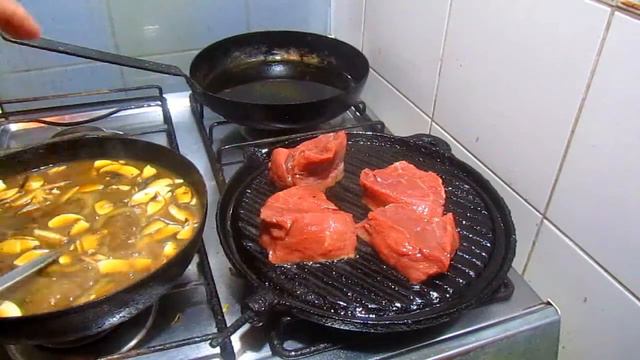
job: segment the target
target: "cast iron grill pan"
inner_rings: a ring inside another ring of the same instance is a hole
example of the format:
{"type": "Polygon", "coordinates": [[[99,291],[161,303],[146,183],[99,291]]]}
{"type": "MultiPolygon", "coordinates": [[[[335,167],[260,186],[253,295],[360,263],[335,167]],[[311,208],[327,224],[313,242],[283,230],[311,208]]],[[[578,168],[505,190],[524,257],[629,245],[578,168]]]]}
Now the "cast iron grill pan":
{"type": "MultiPolygon", "coordinates": [[[[406,160],[423,170],[434,171],[444,180],[446,195],[445,211],[454,213],[461,241],[448,272],[415,285],[384,263],[367,243],[359,239],[356,258],[329,262],[275,266],[268,261],[266,252],[257,242],[259,234],[259,212],[266,199],[279,190],[269,181],[268,170],[269,151],[247,163],[232,179],[221,200],[218,216],[218,227],[223,247],[232,264],[259,288],[275,290],[276,301],[300,317],[340,328],[378,332],[395,331],[434,325],[448,319],[454,313],[472,306],[483,300],[502,283],[511,264],[515,249],[515,233],[508,209],[502,199],[480,174],[447,152],[407,139],[380,134],[362,133],[349,133],[345,163],[345,175],[341,182],[328,190],[327,197],[341,209],[353,214],[357,222],[365,219],[369,210],[361,203],[362,191],[359,184],[359,173],[366,168],[383,168],[397,161],[406,160]]],[[[288,147],[294,146],[307,138],[280,145],[288,147]]]]}

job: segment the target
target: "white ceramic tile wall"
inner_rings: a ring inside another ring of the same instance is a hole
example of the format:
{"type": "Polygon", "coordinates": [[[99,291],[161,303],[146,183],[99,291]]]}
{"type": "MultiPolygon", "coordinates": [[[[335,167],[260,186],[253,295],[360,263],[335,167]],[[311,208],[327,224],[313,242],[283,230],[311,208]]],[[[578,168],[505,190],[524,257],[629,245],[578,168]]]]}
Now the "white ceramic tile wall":
{"type": "Polygon", "coordinates": [[[493,184],[509,206],[516,226],[518,241],[517,251],[513,265],[517,271],[522,272],[542,215],[529,205],[502,181],[459,144],[454,139],[435,123],[431,125],[431,120],[407,99],[376,73],[372,70],[363,93],[362,98],[379,118],[383,119],[392,132],[397,135],[409,135],[417,133],[427,133],[430,126],[431,133],[444,139],[451,144],[454,155],[471,165],[482,173],[493,184]]]}
{"type": "Polygon", "coordinates": [[[331,34],[337,38],[347,42],[359,49],[362,49],[362,40],[364,13],[365,0],[332,0],[331,5],[331,34]]]}
{"type": "Polygon", "coordinates": [[[422,112],[388,83],[383,79],[372,69],[361,97],[370,106],[372,111],[380,118],[384,120],[393,133],[399,135],[409,135],[417,133],[428,133],[431,121],[427,115],[422,112]]]}
{"type": "Polygon", "coordinates": [[[511,1],[507,7],[501,0],[472,1],[453,1],[446,41],[435,114],[436,121],[540,211],[544,208],[574,119],[588,79],[610,10],[599,3],[581,0],[511,1]]]}
{"type": "Polygon", "coordinates": [[[640,100],[640,70],[638,66],[640,57],[640,21],[618,13],[614,18],[587,98],[549,209],[549,218],[614,275],[640,296],[640,278],[638,270],[638,255],[640,251],[640,228],[636,226],[640,212],[640,100]]]}
{"type": "Polygon", "coordinates": [[[249,30],[254,31],[271,29],[288,30],[301,30],[324,34],[328,34],[330,17],[330,0],[248,0],[249,30]]]}
{"type": "MultiPolygon", "coordinates": [[[[106,3],[102,0],[88,0],[84,1],[68,0],[57,0],[54,6],[43,6],[43,2],[35,0],[25,0],[21,3],[28,9],[41,25],[43,32],[43,36],[80,45],[92,46],[109,51],[115,50],[114,40],[110,35],[110,28],[106,8],[106,3]]],[[[23,47],[0,40],[0,74],[12,72],[46,68],[86,62],[86,60],[23,47]]]]}
{"type": "Polygon", "coordinates": [[[0,81],[0,96],[7,98],[29,97],[61,93],[85,91],[106,88],[115,88],[123,86],[122,73],[118,67],[112,65],[88,63],[84,64],[46,69],[35,72],[20,72],[3,75],[0,81]]]}
{"type": "MultiPolygon", "coordinates": [[[[24,0],[23,3],[41,24],[45,36],[63,41],[130,55],[177,63],[181,65],[190,60],[195,51],[210,43],[225,37],[251,30],[278,29],[294,29],[328,34],[330,18],[330,0],[298,1],[294,0],[197,0],[182,2],[163,0],[142,0],[136,1],[114,0],[88,0],[84,1],[60,0],[53,3],[44,1],[24,0]]],[[[17,46],[0,40],[0,98],[9,98],[102,88],[106,86],[123,86],[123,72],[127,78],[126,84],[141,84],[150,80],[167,87],[167,91],[186,89],[182,80],[130,70],[109,68],[103,74],[100,66],[78,67],[74,65],[92,63],[85,60],[17,46]],[[90,69],[98,71],[87,76],[90,69]]]]}
{"type": "Polygon", "coordinates": [[[542,297],[551,298],[561,311],[561,342],[559,358],[569,360],[631,359],[636,357],[638,335],[640,331],[640,303],[626,292],[598,266],[590,260],[552,225],[545,221],[542,226],[533,255],[525,276],[542,297]]]}
{"type": "Polygon", "coordinates": [[[372,110],[401,135],[421,131],[426,119],[431,118],[431,132],[451,143],[454,154],[476,168],[491,181],[510,207],[518,235],[517,254],[513,264],[544,297],[549,297],[559,305],[563,318],[560,355],[561,359],[627,359],[635,354],[636,337],[640,330],[640,278],[636,269],[640,234],[635,225],[640,202],[637,180],[640,176],[640,143],[639,100],[640,18],[626,14],[603,3],[589,0],[545,1],[511,1],[507,7],[502,1],[467,2],[454,0],[447,19],[440,77],[426,83],[424,79],[433,74],[409,61],[399,64],[392,61],[427,52],[416,48],[415,42],[433,50],[432,44],[420,38],[425,33],[433,34],[433,24],[414,20],[432,3],[384,2],[365,1],[364,47],[374,70],[362,96],[372,110]],[[423,115],[413,103],[422,109],[425,89],[437,82],[434,116],[423,115]]]}
{"type": "Polygon", "coordinates": [[[449,1],[445,0],[424,1],[420,0],[397,0],[395,1],[370,1],[366,3],[365,10],[363,48],[373,68],[429,116],[432,116],[432,110],[447,16],[449,8],[449,1]]]}
{"type": "Polygon", "coordinates": [[[247,21],[246,8],[242,1],[232,0],[191,0],[187,2],[168,0],[109,0],[115,38],[120,52],[135,56],[146,56],[181,51],[198,49],[223,38],[247,31],[247,21]]]}
{"type": "Polygon", "coordinates": [[[484,177],[488,179],[505,201],[510,210],[513,221],[515,225],[517,238],[516,255],[513,262],[513,266],[518,272],[522,272],[540,223],[542,219],[542,215],[529,205],[501,180],[487,168],[445,131],[434,122],[431,129],[431,134],[443,138],[451,145],[453,154],[473,167],[481,173],[484,177]]]}

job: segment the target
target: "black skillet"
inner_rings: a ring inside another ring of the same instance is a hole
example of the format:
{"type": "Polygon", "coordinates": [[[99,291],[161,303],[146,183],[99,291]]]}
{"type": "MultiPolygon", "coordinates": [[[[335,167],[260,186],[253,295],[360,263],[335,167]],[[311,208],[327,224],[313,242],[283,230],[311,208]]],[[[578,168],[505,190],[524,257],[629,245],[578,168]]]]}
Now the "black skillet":
{"type": "Polygon", "coordinates": [[[3,36],[5,40],[22,45],[98,61],[170,75],[184,77],[192,91],[199,101],[228,120],[251,128],[268,129],[282,129],[307,128],[332,119],[344,112],[357,101],[368,76],[369,64],[365,56],[353,46],[339,40],[316,34],[290,31],[265,31],[242,34],[221,40],[208,46],[198,53],[192,61],[188,76],[176,66],[149,61],[87,48],[43,38],[33,41],[14,40],[3,36]]]}
{"type": "MultiPolygon", "coordinates": [[[[444,181],[446,192],[445,211],[454,213],[462,243],[453,259],[448,272],[415,285],[384,264],[366,243],[359,241],[356,258],[332,262],[276,266],[269,263],[266,252],[257,242],[259,231],[259,212],[266,199],[277,191],[268,176],[269,149],[255,149],[249,152],[248,160],[234,175],[221,198],[217,215],[217,226],[222,246],[233,267],[250,281],[257,293],[247,301],[248,310],[211,344],[215,345],[245,324],[276,310],[284,311],[306,320],[342,329],[370,332],[393,332],[429,327],[447,321],[463,311],[483,302],[502,285],[514,257],[516,243],[514,226],[508,208],[498,193],[482,175],[441,147],[422,142],[424,134],[405,138],[373,133],[349,133],[345,163],[345,176],[338,184],[328,190],[327,197],[343,210],[352,213],[357,221],[364,219],[369,211],[362,203],[358,176],[363,168],[382,168],[400,160],[409,161],[421,169],[436,172],[444,181]]],[[[278,145],[288,147],[294,146],[307,138],[303,138],[278,145]]]]}
{"type": "Polygon", "coordinates": [[[132,317],[155,302],[158,298],[169,290],[174,283],[185,271],[200,244],[206,218],[207,200],[206,185],[198,170],[188,159],[166,147],[150,142],[111,135],[113,136],[89,136],[53,141],[0,156],[0,178],[54,164],[83,159],[116,158],[137,160],[161,166],[177,174],[185,180],[193,189],[205,212],[194,237],[172,258],[149,275],[119,291],[100,299],[77,306],[47,313],[7,318],[0,318],[0,343],[11,343],[55,344],[93,335],[110,328],[132,317]]]}

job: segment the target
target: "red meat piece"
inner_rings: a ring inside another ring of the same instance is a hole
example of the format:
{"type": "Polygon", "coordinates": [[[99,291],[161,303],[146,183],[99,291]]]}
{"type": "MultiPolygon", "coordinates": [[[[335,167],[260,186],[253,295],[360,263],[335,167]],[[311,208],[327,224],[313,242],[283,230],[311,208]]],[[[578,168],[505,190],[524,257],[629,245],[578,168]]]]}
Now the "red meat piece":
{"type": "Polygon", "coordinates": [[[355,255],[357,239],[354,220],[351,214],[341,211],[333,204],[325,196],[318,188],[310,186],[296,186],[276,193],[267,200],[260,213],[261,225],[260,244],[269,252],[269,260],[275,264],[281,264],[311,261],[325,261],[351,257],[355,255]]]}
{"type": "Polygon", "coordinates": [[[298,185],[311,185],[323,190],[333,185],[344,176],[344,158],[346,150],[347,139],[344,130],[339,132],[321,135],[313,139],[306,141],[292,149],[278,148],[273,151],[269,167],[271,179],[282,189],[298,185]]]}
{"type": "Polygon", "coordinates": [[[405,161],[399,161],[383,169],[376,170],[364,169],[360,176],[360,183],[364,191],[363,202],[373,210],[394,203],[405,203],[413,206],[419,211],[431,217],[439,217],[443,214],[445,199],[445,192],[441,178],[436,173],[423,171],[405,161]]]}
{"type": "Polygon", "coordinates": [[[392,204],[377,209],[370,212],[367,219],[358,225],[358,234],[372,246],[383,261],[405,276],[413,283],[419,283],[434,275],[447,271],[451,260],[459,245],[459,236],[456,230],[454,218],[451,212],[441,217],[429,218],[410,205],[404,204],[392,204]]]}

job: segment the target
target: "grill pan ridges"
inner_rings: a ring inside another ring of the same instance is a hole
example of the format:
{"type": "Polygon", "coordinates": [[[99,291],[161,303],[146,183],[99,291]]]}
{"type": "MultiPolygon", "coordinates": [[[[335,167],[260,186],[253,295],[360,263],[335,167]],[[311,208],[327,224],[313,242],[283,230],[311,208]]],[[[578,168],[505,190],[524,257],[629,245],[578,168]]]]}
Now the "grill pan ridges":
{"type": "Polygon", "coordinates": [[[359,240],[356,258],[333,262],[276,266],[269,263],[265,251],[257,243],[259,231],[259,212],[266,199],[278,190],[269,180],[267,170],[268,152],[257,162],[246,164],[252,177],[243,172],[230,181],[233,198],[226,210],[222,200],[219,218],[227,223],[219,228],[224,249],[233,264],[256,284],[277,289],[285,304],[291,306],[304,317],[324,317],[325,323],[340,327],[351,328],[348,323],[371,324],[369,331],[389,331],[389,326],[375,326],[393,323],[401,325],[411,321],[430,319],[437,322],[434,318],[471,306],[496,288],[503,279],[511,263],[515,249],[515,233],[508,209],[500,197],[484,178],[472,169],[449,154],[399,138],[379,134],[351,133],[349,137],[344,179],[327,192],[327,197],[343,210],[352,213],[357,221],[363,220],[369,211],[361,202],[362,191],[359,185],[360,171],[365,168],[383,168],[398,160],[407,160],[422,169],[434,171],[441,176],[445,185],[446,197],[445,211],[454,213],[461,238],[461,243],[448,272],[417,285],[411,284],[394,270],[385,265],[367,244],[359,240]]]}

